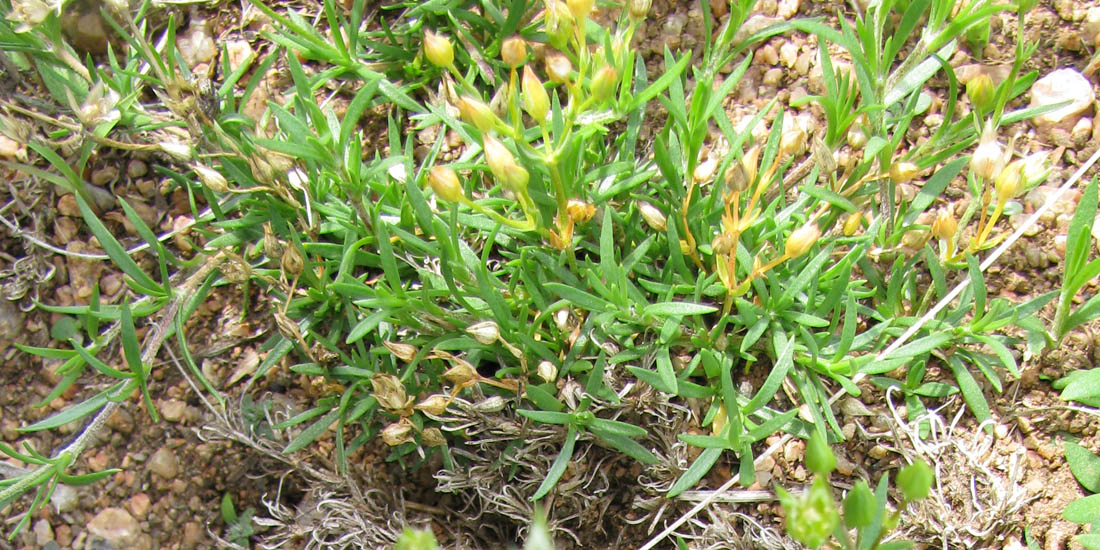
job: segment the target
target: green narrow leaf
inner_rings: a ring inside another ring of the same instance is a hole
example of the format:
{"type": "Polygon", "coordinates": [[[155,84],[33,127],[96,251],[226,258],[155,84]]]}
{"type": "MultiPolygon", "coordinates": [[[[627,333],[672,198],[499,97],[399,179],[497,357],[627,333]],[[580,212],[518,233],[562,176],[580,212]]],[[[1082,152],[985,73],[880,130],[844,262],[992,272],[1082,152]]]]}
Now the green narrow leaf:
{"type": "Polygon", "coordinates": [[[593,295],[581,290],[559,283],[552,282],[544,284],[544,288],[575,305],[593,312],[601,312],[610,309],[609,303],[593,295]]]}
{"type": "Polygon", "coordinates": [[[646,306],[643,310],[645,315],[658,316],[680,316],[709,314],[717,311],[717,307],[701,304],[682,302],[658,302],[646,306]]]}
{"type": "Polygon", "coordinates": [[[565,471],[572,456],[577,437],[577,430],[575,426],[570,425],[562,448],[557,457],[547,472],[546,477],[531,498],[532,501],[537,501],[546,495],[556,484],[565,471]]]}
{"type": "Polygon", "coordinates": [[[657,372],[661,379],[663,386],[668,389],[667,393],[677,394],[677,380],[667,346],[662,346],[658,351],[656,358],[657,372]]]}
{"type": "Polygon", "coordinates": [[[667,494],[668,498],[674,498],[697,484],[711,469],[721,455],[723,450],[719,448],[707,448],[702,451],[688,469],[680,476],[669,490],[667,494]]]}
{"type": "Polygon", "coordinates": [[[1062,514],[1063,519],[1074,523],[1091,524],[1100,522],[1100,494],[1097,494],[1075,500],[1067,505],[1062,514]]]}
{"type": "Polygon", "coordinates": [[[743,414],[748,415],[770,402],[773,397],[780,387],[788,372],[793,365],[794,336],[792,336],[785,345],[771,371],[758,392],[742,409],[743,414]]]}
{"type": "Polygon", "coordinates": [[[78,194],[74,194],[83,217],[90,230],[96,237],[106,253],[119,269],[123,271],[137,287],[138,291],[157,296],[163,296],[167,294],[163,288],[139,267],[91,209],[86,201],[78,194]]]}
{"type": "MultiPolygon", "coordinates": [[[[985,396],[976,380],[958,355],[948,356],[948,361],[954,374],[963,398],[979,423],[991,418],[991,411],[985,396]]],[[[987,431],[992,431],[992,426],[986,425],[987,431]]]]}
{"type": "Polygon", "coordinates": [[[79,419],[89,414],[102,408],[107,402],[107,392],[102,392],[74,406],[64,409],[49,417],[33,424],[19,429],[22,432],[31,432],[57,428],[68,423],[79,419]]]}
{"type": "Polygon", "coordinates": [[[286,446],[283,450],[283,454],[289,454],[297,451],[309,444],[326,431],[332,424],[336,422],[340,413],[339,409],[333,409],[305,429],[286,446]]]}

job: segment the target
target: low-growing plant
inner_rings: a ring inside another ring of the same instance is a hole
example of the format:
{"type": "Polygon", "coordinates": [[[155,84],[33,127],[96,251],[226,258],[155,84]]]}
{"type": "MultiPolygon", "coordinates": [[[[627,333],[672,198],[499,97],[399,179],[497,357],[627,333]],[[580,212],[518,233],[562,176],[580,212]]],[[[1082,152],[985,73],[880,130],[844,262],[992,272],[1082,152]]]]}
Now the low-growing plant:
{"type": "Polygon", "coordinates": [[[1062,515],[1063,519],[1074,523],[1090,525],[1090,532],[1075,536],[1074,540],[1083,547],[1092,550],[1100,549],[1100,533],[1096,533],[1100,526],[1100,493],[1100,475],[1100,458],[1075,442],[1065,441],[1065,456],[1072,472],[1077,480],[1085,490],[1093,494],[1073,501],[1064,509],[1062,515]]]}

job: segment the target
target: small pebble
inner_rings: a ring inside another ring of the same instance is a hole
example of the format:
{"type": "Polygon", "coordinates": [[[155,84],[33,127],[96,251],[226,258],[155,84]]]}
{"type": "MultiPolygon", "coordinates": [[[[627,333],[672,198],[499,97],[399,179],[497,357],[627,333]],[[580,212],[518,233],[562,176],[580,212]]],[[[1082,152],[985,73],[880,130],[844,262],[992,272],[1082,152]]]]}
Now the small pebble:
{"type": "Polygon", "coordinates": [[[1073,119],[1091,107],[1095,97],[1091,84],[1086,77],[1073,68],[1062,68],[1054,71],[1040,79],[1032,85],[1030,107],[1048,106],[1068,101],[1071,102],[1064,106],[1037,116],[1032,120],[1041,125],[1051,125],[1073,119]]]}
{"type": "Polygon", "coordinates": [[[888,451],[884,446],[880,445],[876,445],[868,451],[868,455],[876,460],[880,460],[886,457],[888,453],[888,451]]]}
{"type": "Polygon", "coordinates": [[[779,57],[783,64],[789,69],[794,67],[798,59],[798,46],[793,43],[788,41],[781,45],[779,51],[779,57]]]}
{"type": "Polygon", "coordinates": [[[33,530],[36,542],[40,547],[44,546],[49,542],[54,541],[54,534],[53,529],[49,521],[43,518],[38,520],[34,525],[33,530]]]}
{"type": "Polygon", "coordinates": [[[1067,235],[1057,235],[1054,239],[1054,248],[1060,259],[1064,259],[1066,254],[1067,239],[1067,235]]]}
{"type": "Polygon", "coordinates": [[[153,473],[166,480],[174,479],[179,474],[179,462],[174,452],[170,449],[166,447],[160,447],[152,456],[149,460],[149,468],[153,473]]]}
{"type": "Polygon", "coordinates": [[[139,178],[145,176],[148,172],[147,164],[143,161],[138,159],[134,159],[129,162],[127,166],[127,175],[131,178],[139,178]]]}
{"type": "Polygon", "coordinates": [[[765,63],[771,66],[778,64],[779,60],[779,55],[777,50],[773,45],[769,43],[760,48],[757,53],[760,59],[765,63]]]}
{"type": "Polygon", "coordinates": [[[1009,433],[1009,427],[1003,424],[997,424],[994,428],[994,433],[997,439],[1003,439],[1007,437],[1009,433]]]}
{"type": "Polygon", "coordinates": [[[96,515],[88,525],[88,530],[91,536],[88,543],[93,543],[92,539],[97,539],[107,543],[111,546],[119,549],[133,547],[141,533],[139,523],[124,509],[111,507],[104,509],[96,515]]]}
{"type": "Polygon", "coordinates": [[[183,417],[186,410],[186,403],[177,399],[169,399],[161,403],[159,410],[161,414],[167,421],[175,423],[179,422],[183,417]]]}
{"type": "Polygon", "coordinates": [[[765,72],[762,80],[763,84],[774,87],[778,87],[782,80],[783,76],[783,70],[779,68],[771,68],[765,72]]]}
{"type": "Polygon", "coordinates": [[[18,338],[20,334],[24,331],[23,314],[13,302],[0,296],[0,341],[11,342],[18,338]]]}
{"type": "Polygon", "coordinates": [[[798,13],[800,5],[800,0],[778,0],[776,15],[784,19],[789,19],[798,13]]]}

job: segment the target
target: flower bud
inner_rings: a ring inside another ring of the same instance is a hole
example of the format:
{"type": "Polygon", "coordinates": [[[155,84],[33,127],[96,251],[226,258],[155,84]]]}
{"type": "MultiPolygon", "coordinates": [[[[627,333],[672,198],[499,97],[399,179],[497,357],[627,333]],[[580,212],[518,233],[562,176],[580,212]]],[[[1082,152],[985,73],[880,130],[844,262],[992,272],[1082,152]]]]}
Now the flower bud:
{"type": "Polygon", "coordinates": [[[429,62],[438,67],[443,68],[449,67],[453,64],[454,54],[453,47],[449,39],[430,30],[426,30],[423,41],[423,45],[425,56],[429,62]]]}
{"type": "Polygon", "coordinates": [[[560,50],[565,49],[573,32],[575,23],[573,16],[567,4],[561,0],[547,0],[545,12],[545,31],[550,42],[554,47],[560,50]]]}
{"type": "Polygon", "coordinates": [[[521,83],[522,89],[522,96],[524,107],[527,113],[540,125],[544,123],[548,114],[550,106],[550,100],[547,92],[543,84],[538,78],[529,66],[525,66],[521,83]]]}
{"type": "Polygon", "coordinates": [[[972,106],[980,113],[988,112],[992,106],[994,91],[995,86],[991,77],[986,74],[981,74],[967,81],[966,88],[966,92],[972,106]]]}
{"type": "Polygon", "coordinates": [[[288,243],[283,252],[281,259],[281,265],[284,272],[295,276],[300,274],[304,268],[304,260],[297,246],[292,243],[288,243]]]}
{"type": "Polygon", "coordinates": [[[466,328],[466,332],[481,344],[486,346],[494,344],[500,337],[498,325],[493,321],[484,321],[471,325],[466,328]]]}
{"type": "Polygon", "coordinates": [[[512,68],[517,68],[526,62],[527,54],[527,45],[523,38],[517,36],[513,36],[503,41],[501,48],[501,57],[505,64],[512,68]]]}
{"type": "Polygon", "coordinates": [[[611,95],[617,82],[618,77],[617,73],[613,67],[605,65],[595,74],[591,83],[591,92],[598,102],[606,101],[611,95]]]}
{"type": "Polygon", "coordinates": [[[998,176],[1005,166],[1004,152],[996,137],[995,132],[991,129],[985,131],[978,146],[970,160],[970,169],[979,177],[988,180],[993,180],[998,176]]]}
{"type": "Polygon", "coordinates": [[[811,221],[792,232],[786,241],[785,246],[785,255],[789,258],[796,258],[806,253],[820,237],[821,233],[815,223],[811,221]]]}
{"type": "Polygon", "coordinates": [[[788,534],[794,539],[811,548],[818,548],[830,537],[839,523],[839,516],[828,483],[824,477],[816,477],[808,492],[797,498],[777,487],[782,507],[786,513],[785,523],[788,534]]]}
{"type": "Polygon", "coordinates": [[[545,60],[545,68],[549,79],[553,82],[560,84],[568,83],[572,72],[572,68],[571,61],[564,55],[560,53],[554,53],[547,56],[545,60]]]}
{"type": "Polygon", "coordinates": [[[442,199],[448,202],[457,202],[464,197],[462,187],[459,179],[455,171],[448,166],[436,165],[430,170],[428,178],[429,183],[434,193],[442,199]]]}
{"type": "Polygon", "coordinates": [[[394,356],[406,363],[412,361],[418,351],[413,345],[390,341],[384,341],[383,344],[394,356]]]}
{"type": "Polygon", "coordinates": [[[1009,163],[997,176],[994,181],[994,189],[996,193],[997,201],[1002,204],[1019,195],[1023,188],[1021,175],[1022,171],[1022,159],[1009,163]]]}
{"type": "Polygon", "coordinates": [[[406,391],[400,379],[392,374],[382,373],[376,373],[371,377],[372,394],[382,407],[393,413],[398,414],[402,411],[407,410],[413,401],[412,397],[407,396],[406,391]]]}
{"type": "Polygon", "coordinates": [[[810,471],[820,476],[827,476],[836,468],[836,459],[835,455],[829,446],[824,434],[819,430],[813,430],[806,449],[805,462],[810,471]]]}
{"type": "Polygon", "coordinates": [[[529,177],[528,171],[517,164],[513,155],[500,141],[486,133],[483,139],[483,148],[485,159],[492,173],[501,183],[507,189],[517,194],[525,193],[529,177]]]}
{"type": "Polygon", "coordinates": [[[484,134],[497,125],[498,118],[488,105],[479,99],[468,96],[464,96],[458,99],[458,107],[461,118],[474,126],[484,134]]]}
{"type": "Polygon", "coordinates": [[[909,162],[899,162],[892,165],[889,170],[889,175],[891,179],[895,184],[906,183],[912,180],[919,172],[919,168],[915,163],[909,162]]]}
{"type": "Polygon", "coordinates": [[[390,424],[382,430],[381,435],[383,442],[390,446],[397,446],[412,441],[412,425],[403,419],[403,420],[390,424]]]}
{"type": "Polygon", "coordinates": [[[872,523],[877,503],[866,481],[860,479],[853,487],[843,501],[844,519],[847,526],[851,528],[867,527],[872,523]]]}
{"type": "Polygon", "coordinates": [[[566,210],[570,218],[575,223],[581,223],[586,222],[594,216],[595,212],[595,205],[578,199],[568,199],[566,210]]]}
{"type": "Polygon", "coordinates": [[[431,447],[436,447],[446,445],[446,440],[440,429],[436,427],[430,427],[424,429],[421,433],[421,440],[424,446],[431,447]]]}
{"type": "Polygon", "coordinates": [[[846,136],[847,144],[853,149],[857,150],[863,148],[866,144],[868,140],[868,137],[865,131],[860,127],[856,125],[852,125],[848,130],[846,136]]]}
{"type": "Polygon", "coordinates": [[[944,209],[939,212],[931,227],[931,232],[934,237],[941,240],[950,240],[955,234],[957,230],[957,222],[948,209],[944,209]]]}
{"type": "Polygon", "coordinates": [[[845,236],[854,236],[861,226],[863,214],[859,211],[856,212],[853,212],[848,215],[843,225],[842,231],[845,236]]]}
{"type": "Polygon", "coordinates": [[[556,380],[558,371],[556,366],[551,362],[543,360],[538,364],[536,372],[538,376],[548,383],[552,383],[556,380]]]}
{"type": "Polygon", "coordinates": [[[927,497],[933,484],[935,475],[927,463],[918,459],[912,464],[903,468],[898,472],[896,482],[904,497],[908,501],[915,501],[923,499],[927,497]]]}
{"type": "Polygon", "coordinates": [[[198,164],[191,166],[202,184],[215,193],[225,193],[229,191],[228,183],[225,177],[217,171],[204,165],[198,164]]]}
{"type": "Polygon", "coordinates": [[[667,228],[667,223],[665,215],[657,208],[647,202],[638,202],[638,208],[640,213],[645,222],[655,231],[664,232],[667,228]]]}
{"type": "Polygon", "coordinates": [[[450,399],[445,394],[433,394],[414,406],[414,408],[423,412],[434,416],[438,416],[443,414],[450,403],[450,399]]]}
{"type": "Polygon", "coordinates": [[[567,0],[567,5],[570,12],[577,21],[582,21],[591,13],[594,4],[594,0],[567,0]]]}
{"type": "Polygon", "coordinates": [[[628,14],[631,19],[636,20],[642,20],[647,16],[651,8],[652,0],[629,0],[628,5],[628,14]]]}

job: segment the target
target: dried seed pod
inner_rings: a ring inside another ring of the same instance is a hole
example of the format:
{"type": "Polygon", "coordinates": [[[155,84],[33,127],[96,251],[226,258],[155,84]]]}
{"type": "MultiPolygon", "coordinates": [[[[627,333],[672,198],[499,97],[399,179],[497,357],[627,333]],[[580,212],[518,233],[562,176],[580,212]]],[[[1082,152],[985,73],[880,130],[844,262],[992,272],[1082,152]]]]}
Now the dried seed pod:
{"type": "Polygon", "coordinates": [[[786,241],[785,246],[785,255],[789,258],[796,258],[806,253],[820,237],[821,233],[816,224],[811,221],[792,232],[786,241]]]}
{"type": "Polygon", "coordinates": [[[400,379],[391,374],[383,373],[376,373],[371,377],[372,394],[382,407],[395,414],[400,414],[408,410],[414,399],[408,396],[404,387],[400,379]]]}
{"type": "Polygon", "coordinates": [[[454,57],[453,47],[449,39],[430,30],[426,30],[423,41],[423,45],[425,56],[429,62],[438,67],[445,68],[452,65],[454,57]]]}
{"type": "Polygon", "coordinates": [[[304,268],[304,259],[301,253],[295,245],[289,244],[284,250],[281,259],[281,268],[288,274],[296,276],[300,274],[304,268]]]}
{"type": "Polygon", "coordinates": [[[447,444],[446,439],[440,429],[436,427],[427,427],[421,433],[421,441],[424,446],[431,447],[443,446],[447,444]]]}
{"type": "Polygon", "coordinates": [[[537,375],[546,382],[551,383],[557,379],[558,370],[556,366],[551,362],[543,360],[539,363],[536,370],[537,375]]]}
{"type": "Polygon", "coordinates": [[[439,416],[443,414],[450,403],[450,399],[445,394],[435,394],[428,397],[414,406],[418,410],[434,416],[439,416]]]}
{"type": "Polygon", "coordinates": [[[717,235],[712,239],[711,246],[712,250],[715,255],[724,255],[729,253],[733,249],[736,244],[736,240],[731,234],[724,232],[717,235]]]}
{"type": "Polygon", "coordinates": [[[500,337],[498,325],[493,321],[489,320],[476,323],[467,327],[466,332],[481,344],[486,346],[494,344],[500,337]]]}
{"type": "Polygon", "coordinates": [[[695,181],[700,183],[708,181],[714,174],[718,166],[718,162],[717,158],[708,158],[708,159],[698,164],[693,171],[693,178],[695,181]]]}
{"type": "Polygon", "coordinates": [[[192,149],[190,145],[174,141],[166,141],[158,144],[158,148],[174,160],[186,162],[191,160],[192,154],[192,149]]]}
{"type": "Polygon", "coordinates": [[[501,48],[501,57],[505,64],[513,68],[517,68],[526,62],[527,54],[527,46],[525,41],[520,36],[513,36],[503,41],[501,48]]]}
{"type": "Polygon", "coordinates": [[[381,435],[383,442],[390,446],[397,446],[409,442],[413,440],[412,434],[413,428],[404,418],[398,422],[392,423],[387,426],[382,430],[381,435]]]}
{"type": "Polygon", "coordinates": [[[807,134],[799,125],[795,124],[790,129],[783,132],[780,139],[780,152],[782,156],[786,156],[799,155],[805,151],[807,139],[807,134]]]}
{"type": "Polygon", "coordinates": [[[417,350],[413,345],[390,341],[384,341],[383,344],[393,355],[404,362],[408,363],[415,357],[417,350]]]}
{"type": "Polygon", "coordinates": [[[464,385],[476,380],[480,377],[477,372],[471,364],[459,358],[455,358],[456,364],[443,373],[443,378],[457,385],[464,385]]]}

